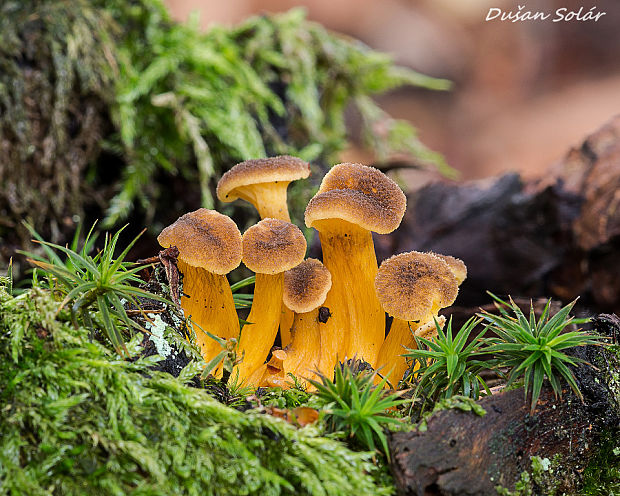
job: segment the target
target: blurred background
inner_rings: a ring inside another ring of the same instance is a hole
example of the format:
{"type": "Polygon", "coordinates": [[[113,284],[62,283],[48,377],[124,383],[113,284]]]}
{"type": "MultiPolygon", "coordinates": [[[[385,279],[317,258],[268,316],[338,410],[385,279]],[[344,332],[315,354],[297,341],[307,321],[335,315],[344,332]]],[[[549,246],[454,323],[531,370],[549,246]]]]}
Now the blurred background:
{"type": "MultiPolygon", "coordinates": [[[[206,28],[215,23],[236,24],[250,15],[284,11],[296,6],[305,6],[309,19],[320,22],[329,28],[358,38],[373,48],[391,53],[397,62],[429,75],[450,79],[455,84],[451,92],[434,92],[409,88],[393,92],[379,99],[383,107],[393,116],[410,120],[418,128],[422,142],[445,155],[448,163],[463,173],[461,179],[474,179],[510,171],[520,171],[525,178],[540,175],[545,168],[565,155],[568,150],[615,115],[620,110],[620,2],[613,0],[586,2],[579,0],[540,0],[527,2],[525,10],[551,12],[561,8],[587,11],[594,6],[596,11],[607,12],[596,22],[564,22],[538,21],[516,22],[484,21],[491,7],[517,12],[519,2],[512,0],[315,0],[300,2],[285,0],[236,0],[225,2],[198,0],[166,0],[172,14],[177,20],[186,20],[191,13],[198,12],[202,26],[206,28]]],[[[342,158],[370,162],[359,149],[350,149],[342,158]]],[[[424,174],[410,173],[408,182],[412,189],[426,180],[424,174]]]]}
{"type": "MultiPolygon", "coordinates": [[[[214,207],[234,218],[242,231],[257,221],[256,211],[242,201],[224,205],[214,200],[215,186],[221,174],[241,160],[265,155],[294,154],[313,163],[310,181],[290,186],[289,203],[293,222],[303,226],[303,211],[328,166],[343,160],[378,166],[393,176],[408,193],[408,210],[398,231],[375,240],[379,261],[403,250],[435,251],[460,257],[471,270],[459,301],[472,306],[488,301],[485,291],[526,296],[554,296],[566,302],[582,294],[581,302],[604,311],[620,308],[620,0],[530,0],[522,11],[550,13],[551,19],[515,22],[485,19],[491,8],[515,14],[520,10],[518,0],[314,0],[301,3],[288,0],[73,0],[23,0],[0,5],[0,109],[0,266],[6,265],[17,249],[33,249],[31,228],[51,242],[67,244],[78,226],[100,220],[102,229],[115,229],[129,222],[120,240],[126,244],[146,225],[148,230],[131,252],[132,259],[148,258],[158,251],[156,235],[182,213],[201,207],[214,207]],[[606,13],[596,21],[553,22],[556,10],[606,13]],[[438,151],[461,175],[449,179],[438,172],[444,163],[428,150],[438,151]],[[443,87],[446,79],[453,83],[448,92],[426,89],[443,87]],[[425,78],[401,66],[442,80],[425,78]],[[398,67],[374,49],[390,55],[398,67]]],[[[16,256],[16,273],[23,273],[30,265],[16,256]]],[[[320,256],[317,239],[311,242],[311,255],[320,256]]]]}

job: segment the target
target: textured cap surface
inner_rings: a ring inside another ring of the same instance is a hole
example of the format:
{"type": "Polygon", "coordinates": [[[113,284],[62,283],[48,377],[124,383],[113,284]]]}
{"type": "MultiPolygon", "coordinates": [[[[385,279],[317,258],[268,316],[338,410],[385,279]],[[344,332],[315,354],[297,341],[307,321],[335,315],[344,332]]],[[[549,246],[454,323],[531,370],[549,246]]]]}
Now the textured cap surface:
{"type": "Polygon", "coordinates": [[[432,254],[413,251],[393,256],[382,263],[378,271],[375,281],[377,296],[382,306],[388,314],[400,319],[417,321],[429,317],[429,313],[448,306],[452,304],[458,295],[458,282],[446,262],[432,254]]]}
{"type": "Polygon", "coordinates": [[[404,202],[391,203],[389,199],[366,194],[358,190],[338,189],[319,193],[310,200],[305,211],[305,222],[307,227],[316,227],[315,223],[322,220],[339,219],[355,224],[364,229],[382,234],[386,234],[393,231],[399,226],[403,216],[405,207],[404,202]]]}
{"type": "Polygon", "coordinates": [[[342,163],[333,166],[325,175],[322,180],[318,193],[336,189],[354,189],[362,192],[368,195],[386,197],[400,197],[401,201],[406,202],[404,194],[398,185],[381,171],[373,167],[367,166],[357,163],[342,163]]]}
{"type": "Polygon", "coordinates": [[[296,157],[288,156],[283,156],[248,160],[238,164],[233,167],[223,175],[218,183],[216,191],[218,199],[223,202],[231,202],[239,197],[234,190],[241,187],[259,183],[266,183],[280,181],[287,182],[308,177],[310,173],[310,168],[308,163],[296,157]]]}
{"type": "Polygon", "coordinates": [[[464,262],[460,259],[447,255],[443,255],[431,252],[431,254],[443,260],[449,267],[453,273],[457,280],[459,285],[467,278],[467,268],[464,262]]]}
{"type": "Polygon", "coordinates": [[[383,173],[377,169],[359,164],[343,163],[334,166],[324,177],[317,195],[310,201],[306,210],[305,222],[308,227],[312,227],[315,221],[337,218],[356,224],[365,229],[384,234],[391,232],[399,226],[406,209],[406,197],[398,185],[383,173]]]}
{"type": "Polygon", "coordinates": [[[262,220],[247,230],[243,236],[243,261],[247,267],[255,273],[274,274],[286,271],[298,265],[303,261],[306,249],[306,240],[300,229],[291,223],[275,219],[268,218],[262,220]]]}
{"type": "Polygon", "coordinates": [[[190,265],[204,268],[210,272],[217,274],[226,274],[240,265],[242,253],[242,240],[241,233],[232,219],[213,210],[201,209],[183,215],[172,224],[164,229],[157,238],[161,246],[165,248],[176,246],[179,250],[179,258],[190,265]]]}
{"type": "Polygon", "coordinates": [[[304,313],[316,309],[324,303],[327,295],[332,286],[331,274],[327,268],[318,260],[311,258],[305,260],[297,266],[289,270],[284,273],[284,281],[283,302],[290,309],[297,313],[304,313]]]}

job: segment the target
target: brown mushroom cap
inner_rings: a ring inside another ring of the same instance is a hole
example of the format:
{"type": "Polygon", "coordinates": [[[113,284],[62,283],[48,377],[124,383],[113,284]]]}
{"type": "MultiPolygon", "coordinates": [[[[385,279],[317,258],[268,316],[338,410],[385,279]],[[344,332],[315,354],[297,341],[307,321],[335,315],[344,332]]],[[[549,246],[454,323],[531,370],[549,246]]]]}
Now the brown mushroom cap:
{"type": "Polygon", "coordinates": [[[306,250],[306,240],[300,229],[291,223],[280,220],[268,218],[262,220],[247,230],[243,236],[243,261],[247,267],[255,273],[274,274],[286,271],[300,264],[303,260],[306,250]]]}
{"type": "Polygon", "coordinates": [[[328,269],[318,260],[311,258],[305,260],[300,264],[284,273],[284,283],[283,302],[290,309],[297,313],[305,313],[315,309],[324,303],[332,284],[331,275],[328,269]]]}
{"type": "Polygon", "coordinates": [[[338,189],[354,189],[370,196],[385,197],[392,198],[397,196],[399,200],[403,205],[403,212],[406,203],[406,199],[400,187],[391,179],[378,169],[357,163],[342,163],[333,166],[325,175],[322,180],[318,193],[322,193],[326,191],[338,189]]]}
{"type": "Polygon", "coordinates": [[[385,234],[392,232],[398,227],[404,214],[405,206],[405,200],[402,191],[391,191],[389,196],[369,195],[357,190],[341,189],[336,189],[319,193],[310,200],[305,211],[305,222],[307,227],[316,227],[315,223],[322,220],[337,219],[349,222],[369,231],[385,234]]]}
{"type": "Polygon", "coordinates": [[[443,255],[431,252],[431,254],[443,260],[449,267],[453,273],[457,280],[459,285],[467,278],[467,268],[464,262],[458,258],[447,255],[443,255]]]}
{"type": "Polygon", "coordinates": [[[223,202],[231,202],[239,197],[234,190],[241,187],[261,183],[279,182],[277,181],[287,182],[308,177],[310,173],[310,168],[308,163],[296,157],[288,156],[287,155],[274,157],[248,160],[238,164],[233,167],[223,175],[217,185],[216,192],[218,199],[223,202]]]}
{"type": "Polygon", "coordinates": [[[227,273],[239,266],[242,256],[242,240],[241,233],[232,219],[213,210],[203,208],[185,214],[172,224],[164,229],[157,238],[160,245],[165,248],[176,246],[179,250],[179,259],[190,265],[203,268],[212,273],[222,275],[227,273]]]}
{"type": "Polygon", "coordinates": [[[406,208],[406,197],[397,184],[377,169],[359,164],[349,163],[343,163],[334,166],[324,177],[317,195],[310,201],[306,210],[305,220],[308,227],[312,227],[316,221],[338,218],[350,222],[368,230],[383,234],[390,233],[399,226],[406,208]]]}
{"type": "Polygon", "coordinates": [[[435,312],[452,304],[458,295],[458,281],[447,264],[440,258],[432,254],[413,251],[393,256],[382,263],[378,271],[375,281],[377,296],[382,306],[388,314],[400,319],[410,321],[419,321],[429,317],[430,312],[435,312]]]}

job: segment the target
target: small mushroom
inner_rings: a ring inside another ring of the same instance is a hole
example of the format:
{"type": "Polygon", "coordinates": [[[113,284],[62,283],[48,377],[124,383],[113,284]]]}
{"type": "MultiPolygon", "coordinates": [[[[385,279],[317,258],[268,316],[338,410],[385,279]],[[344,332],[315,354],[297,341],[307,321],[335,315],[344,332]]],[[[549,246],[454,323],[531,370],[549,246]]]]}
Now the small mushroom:
{"type": "Polygon", "coordinates": [[[207,362],[214,358],[221,350],[217,342],[209,337],[202,329],[225,339],[239,337],[239,323],[229,283],[225,275],[240,265],[242,254],[242,241],[241,234],[233,220],[215,211],[202,208],[184,215],[160,233],[157,240],[163,248],[178,247],[179,254],[177,263],[179,270],[183,275],[183,294],[181,300],[181,306],[186,316],[199,326],[195,328],[196,339],[202,355],[207,362]]]}
{"type": "Polygon", "coordinates": [[[251,203],[258,211],[261,219],[273,218],[290,222],[290,218],[287,203],[287,188],[290,182],[296,180],[309,177],[310,168],[308,163],[298,158],[289,156],[278,156],[276,157],[247,160],[236,165],[224,174],[218,183],[216,191],[218,199],[223,202],[231,202],[239,198],[243,199],[251,203]]]}
{"type": "Polygon", "coordinates": [[[319,321],[318,309],[324,302],[332,284],[330,273],[320,261],[310,258],[284,273],[284,287],[283,300],[287,307],[294,312],[294,318],[291,330],[293,340],[277,358],[281,359],[280,366],[272,360],[264,381],[269,385],[279,385],[283,380],[287,380],[289,372],[295,375],[302,374],[308,376],[320,369],[321,341],[330,338],[326,335],[322,336],[327,327],[319,321]]]}
{"type": "MultiPolygon", "coordinates": [[[[310,173],[310,167],[308,163],[298,158],[290,156],[279,156],[275,157],[247,160],[236,165],[224,174],[218,183],[216,192],[219,200],[223,202],[231,202],[239,198],[243,199],[251,203],[258,211],[261,219],[273,218],[290,222],[290,218],[287,203],[287,188],[291,181],[307,178],[310,173]]],[[[283,305],[280,320],[280,328],[282,345],[286,346],[290,341],[290,329],[293,318],[292,313],[283,305]]]]}
{"type": "Polygon", "coordinates": [[[358,164],[340,164],[333,167],[324,178],[318,193],[310,200],[305,213],[306,227],[313,227],[318,230],[323,254],[323,262],[332,275],[333,284],[324,305],[332,312],[326,324],[331,336],[329,340],[320,344],[324,356],[321,372],[330,375],[337,360],[355,356],[375,366],[378,354],[385,335],[385,316],[374,290],[374,281],[377,270],[377,263],[372,236],[373,231],[382,234],[390,233],[400,225],[406,206],[406,198],[402,191],[392,180],[376,169],[358,164]]]}
{"type": "Polygon", "coordinates": [[[277,333],[282,303],[284,272],[296,266],[303,261],[306,249],[306,241],[301,230],[291,223],[276,219],[267,218],[249,228],[243,235],[243,263],[256,274],[254,297],[250,313],[247,319],[249,323],[243,326],[239,343],[239,356],[243,356],[243,361],[237,366],[239,380],[257,386],[257,380],[253,375],[264,363],[273,344],[277,333]]]}
{"type": "Polygon", "coordinates": [[[436,334],[435,318],[441,326],[446,319],[437,317],[439,310],[451,305],[457,297],[459,282],[455,272],[464,278],[466,274],[465,264],[453,257],[440,256],[430,253],[422,253],[413,251],[394,256],[384,261],[379,268],[375,281],[375,285],[379,301],[388,314],[394,317],[390,330],[380,350],[376,368],[396,382],[400,380],[407,368],[406,360],[402,355],[406,348],[416,348],[414,334],[429,339],[436,334]]]}
{"type": "Polygon", "coordinates": [[[269,362],[258,368],[250,378],[250,382],[254,383],[258,383],[259,386],[278,387],[285,389],[289,388],[291,385],[289,381],[287,381],[284,371],[283,363],[287,356],[288,356],[285,350],[279,349],[272,350],[272,355],[269,362]]]}

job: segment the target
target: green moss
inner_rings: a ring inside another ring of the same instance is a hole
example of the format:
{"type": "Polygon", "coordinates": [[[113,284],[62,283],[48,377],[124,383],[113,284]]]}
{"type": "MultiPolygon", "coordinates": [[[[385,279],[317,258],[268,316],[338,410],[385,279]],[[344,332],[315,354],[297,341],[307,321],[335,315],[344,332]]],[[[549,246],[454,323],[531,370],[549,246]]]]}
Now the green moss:
{"type": "Polygon", "coordinates": [[[5,221],[0,229],[0,238],[9,237],[14,243],[15,231],[19,234],[23,245],[30,237],[19,221],[25,217],[38,227],[44,227],[48,239],[57,239],[69,216],[82,213],[85,205],[92,204],[95,193],[83,180],[88,166],[100,153],[99,142],[106,129],[106,108],[114,103],[114,22],[110,15],[83,0],[73,2],[59,1],[9,0],[0,3],[0,165],[0,207],[5,221]]]}
{"type": "Polygon", "coordinates": [[[597,455],[589,464],[586,468],[583,475],[583,485],[581,493],[584,496],[620,496],[620,440],[616,434],[608,433],[599,443],[600,448],[597,455]]]}
{"type": "Polygon", "coordinates": [[[0,494],[59,495],[115,494],[119,495],[228,494],[386,494],[391,489],[376,486],[370,474],[375,470],[366,453],[354,453],[335,440],[324,438],[317,427],[297,429],[276,418],[254,412],[242,413],[219,403],[202,390],[191,388],[169,375],[148,369],[160,358],[156,356],[129,361],[123,360],[97,341],[90,341],[86,330],[68,325],[62,314],[56,318],[57,302],[46,291],[34,289],[15,298],[0,288],[0,477],[0,494]]]}
{"type": "Polygon", "coordinates": [[[531,456],[531,472],[525,471],[521,473],[520,478],[515,484],[515,490],[511,491],[501,486],[496,487],[497,493],[502,496],[526,496],[537,495],[554,496],[557,492],[559,485],[559,479],[555,476],[560,466],[560,456],[556,455],[552,460],[535,456],[531,456]]]}
{"type": "MultiPolygon", "coordinates": [[[[344,110],[351,106],[358,109],[364,137],[381,162],[394,152],[406,152],[420,161],[447,169],[441,157],[422,146],[410,124],[391,119],[372,101],[371,96],[405,84],[445,90],[447,83],[394,65],[389,56],[371,50],[360,42],[331,33],[318,24],[306,21],[303,10],[253,18],[232,29],[217,26],[204,33],[195,21],[183,25],[172,21],[162,0],[8,0],[0,5],[0,164],[1,181],[0,209],[8,211],[7,222],[17,229],[24,214],[45,238],[57,242],[73,215],[83,215],[87,206],[107,209],[107,225],[112,225],[139,206],[148,226],[157,215],[157,202],[172,203],[165,188],[174,175],[199,186],[203,206],[212,206],[214,179],[240,160],[281,153],[330,163],[348,142],[344,110]],[[378,122],[384,132],[376,134],[378,122]]],[[[22,245],[29,238],[22,232],[22,245]]]]}
{"type": "MultiPolygon", "coordinates": [[[[620,496],[620,441],[618,435],[618,428],[606,432],[599,441],[597,455],[590,461],[583,474],[583,486],[580,494],[586,496],[620,496]]],[[[602,379],[608,387],[612,395],[611,399],[616,411],[620,410],[620,345],[607,346],[604,352],[600,354],[596,365],[602,375],[602,379]]]]}
{"type": "Polygon", "coordinates": [[[427,421],[432,415],[440,411],[454,409],[460,410],[466,412],[471,412],[479,416],[483,416],[487,414],[486,410],[473,399],[469,397],[459,395],[455,395],[447,399],[442,399],[435,403],[432,411],[425,413],[418,427],[418,429],[424,433],[427,429],[427,421]]]}
{"type": "Polygon", "coordinates": [[[279,408],[294,408],[306,405],[312,396],[300,387],[295,388],[286,389],[278,388],[260,388],[256,395],[261,404],[265,406],[273,406],[279,408]]]}

